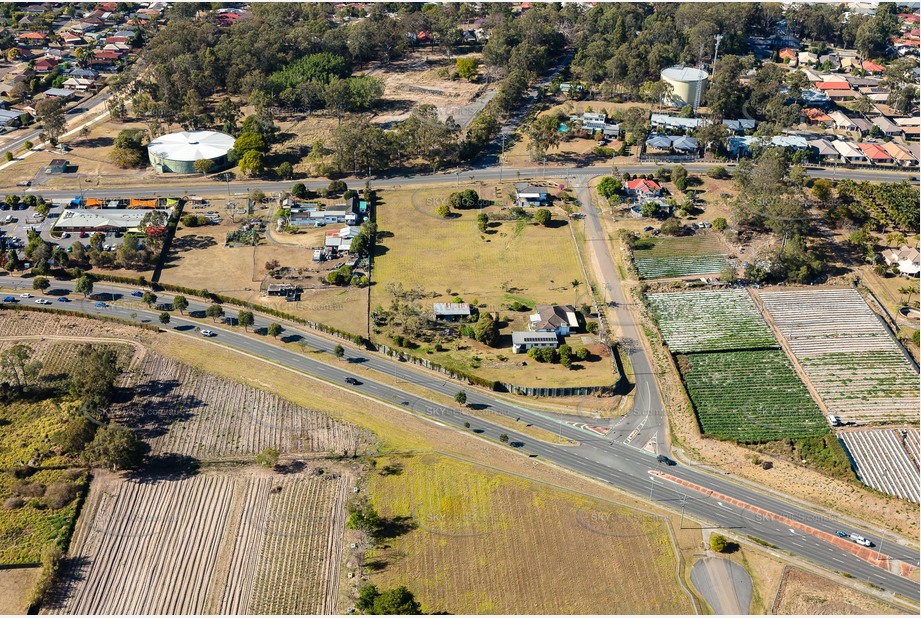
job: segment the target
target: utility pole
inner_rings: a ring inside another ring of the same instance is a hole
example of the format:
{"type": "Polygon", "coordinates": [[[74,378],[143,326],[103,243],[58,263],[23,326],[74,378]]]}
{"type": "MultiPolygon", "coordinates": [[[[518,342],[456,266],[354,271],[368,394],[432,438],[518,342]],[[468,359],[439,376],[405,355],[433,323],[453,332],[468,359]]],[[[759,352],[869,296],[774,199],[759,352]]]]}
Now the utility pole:
{"type": "Polygon", "coordinates": [[[503,169],[504,151],[506,135],[505,133],[501,133],[501,142],[500,167],[500,176],[499,180],[501,183],[503,174],[503,169]]]}
{"type": "Polygon", "coordinates": [[[685,494],[682,498],[682,505],[681,516],[679,524],[679,528],[683,530],[683,521],[685,510],[686,501],[688,496],[685,494]]]}

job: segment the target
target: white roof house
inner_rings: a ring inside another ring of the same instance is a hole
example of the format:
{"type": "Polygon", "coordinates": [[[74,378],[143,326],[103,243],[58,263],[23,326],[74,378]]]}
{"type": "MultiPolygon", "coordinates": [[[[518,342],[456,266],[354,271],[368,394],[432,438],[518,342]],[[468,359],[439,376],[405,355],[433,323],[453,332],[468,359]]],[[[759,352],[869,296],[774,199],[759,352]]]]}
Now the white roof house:
{"type": "Polygon", "coordinates": [[[843,114],[841,111],[835,110],[828,113],[828,116],[831,117],[838,129],[850,131],[855,131],[859,129],[852,119],[843,114]]]}
{"type": "Polygon", "coordinates": [[[886,263],[891,266],[897,264],[901,274],[917,277],[921,272],[921,255],[918,250],[907,246],[903,246],[897,251],[890,249],[883,251],[881,255],[886,263]]]}
{"type": "MultiPolygon", "coordinates": [[[[63,211],[53,226],[54,229],[65,230],[83,230],[88,231],[97,230],[101,231],[110,230],[129,231],[138,229],[145,215],[152,211],[145,209],[107,209],[67,209],[63,211]]],[[[169,209],[160,209],[160,211],[168,215],[173,211],[169,209]]]]}
{"type": "Polygon", "coordinates": [[[837,140],[830,143],[837,151],[845,163],[850,162],[865,162],[867,159],[865,155],[859,149],[849,142],[846,142],[841,140],[837,140]]]}

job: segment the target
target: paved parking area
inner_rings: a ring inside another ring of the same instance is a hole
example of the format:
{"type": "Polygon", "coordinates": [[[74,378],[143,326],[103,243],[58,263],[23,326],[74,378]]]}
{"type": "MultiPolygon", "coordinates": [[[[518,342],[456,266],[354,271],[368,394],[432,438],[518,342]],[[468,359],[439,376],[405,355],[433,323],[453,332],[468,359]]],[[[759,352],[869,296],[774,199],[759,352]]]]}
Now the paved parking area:
{"type": "MultiPolygon", "coordinates": [[[[59,205],[53,206],[48,215],[43,219],[35,212],[34,208],[12,209],[0,199],[0,231],[5,232],[5,237],[21,240],[23,247],[27,240],[27,234],[30,229],[38,231],[44,240],[66,248],[78,240],[88,247],[91,232],[82,237],[78,232],[69,232],[67,237],[54,238],[50,233],[53,225],[62,212],[63,206],[59,205]],[[8,223],[6,221],[7,217],[12,217],[12,221],[8,223]]],[[[123,236],[116,236],[111,232],[106,234],[104,245],[112,246],[113,250],[118,248],[123,240],[123,236]]]]}

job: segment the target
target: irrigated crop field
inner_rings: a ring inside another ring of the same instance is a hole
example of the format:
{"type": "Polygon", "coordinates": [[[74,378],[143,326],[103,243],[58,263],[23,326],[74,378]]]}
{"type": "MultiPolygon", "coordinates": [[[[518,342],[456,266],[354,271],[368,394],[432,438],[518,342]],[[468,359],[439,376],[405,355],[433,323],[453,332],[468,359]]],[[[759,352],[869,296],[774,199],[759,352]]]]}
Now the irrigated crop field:
{"type": "Polygon", "coordinates": [[[684,374],[689,394],[696,410],[703,433],[714,437],[745,442],[761,442],[789,437],[821,436],[828,432],[827,424],[820,410],[794,371],[782,350],[757,350],[708,354],[689,354],[685,358],[689,368],[684,374]]]}
{"type": "Polygon", "coordinates": [[[605,502],[591,500],[550,487],[437,456],[419,456],[389,462],[403,467],[399,474],[374,476],[370,487],[376,509],[386,518],[405,518],[412,523],[408,532],[387,542],[388,547],[368,553],[369,562],[380,566],[370,577],[380,588],[406,584],[421,602],[425,612],[467,613],[573,614],[598,612],[680,614],[694,611],[676,576],[676,558],[665,523],[656,517],[605,502]]]}
{"type": "Polygon", "coordinates": [[[717,238],[709,233],[679,238],[667,238],[643,239],[638,242],[633,252],[634,262],[641,279],[649,279],[679,277],[719,273],[729,265],[723,247],[717,238]]]}
{"type": "Polygon", "coordinates": [[[861,481],[876,489],[918,504],[921,478],[921,467],[919,467],[919,430],[915,428],[886,428],[880,429],[838,432],[838,437],[842,440],[851,456],[857,474],[861,481]]]}
{"type": "Polygon", "coordinates": [[[830,412],[847,422],[917,422],[919,405],[919,375],[890,334],[857,291],[849,289],[764,292],[759,294],[770,316],[788,343],[794,355],[830,412]]]}
{"type": "Polygon", "coordinates": [[[648,298],[664,339],[673,353],[769,348],[778,348],[776,340],[752,299],[745,290],[725,290],[650,294],[648,298]]]}
{"type": "Polygon", "coordinates": [[[184,364],[156,354],[148,354],[137,370],[130,375],[125,385],[132,388],[133,398],[116,404],[112,412],[118,423],[141,431],[142,436],[149,439],[153,454],[174,453],[201,458],[225,458],[243,455],[254,456],[266,448],[275,448],[286,454],[297,454],[359,451],[371,441],[370,435],[349,424],[335,420],[320,412],[303,408],[273,394],[205,373],[184,364]]]}
{"type": "Polygon", "coordinates": [[[337,475],[239,478],[227,473],[209,473],[186,479],[136,481],[112,477],[95,480],[72,542],[70,566],[59,601],[50,609],[59,613],[78,614],[335,613],[332,590],[336,588],[344,514],[343,503],[348,480],[337,475]]]}

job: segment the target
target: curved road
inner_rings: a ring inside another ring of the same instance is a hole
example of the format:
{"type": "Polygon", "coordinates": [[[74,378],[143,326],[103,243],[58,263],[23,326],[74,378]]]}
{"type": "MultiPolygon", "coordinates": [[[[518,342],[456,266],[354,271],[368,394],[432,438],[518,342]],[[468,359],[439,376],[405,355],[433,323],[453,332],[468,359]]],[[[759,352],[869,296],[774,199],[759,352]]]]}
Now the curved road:
{"type": "MultiPolygon", "coordinates": [[[[351,376],[347,363],[321,362],[312,357],[277,345],[266,337],[173,314],[169,329],[195,334],[198,328],[209,328],[217,334],[211,341],[308,374],[462,431],[466,421],[483,436],[497,441],[504,432],[517,449],[658,503],[677,512],[683,510],[690,519],[708,523],[739,536],[760,539],[796,557],[884,588],[916,603],[920,594],[916,583],[876,567],[850,553],[814,537],[684,487],[651,477],[650,471],[667,469],[667,473],[833,534],[840,529],[858,532],[878,543],[883,540],[882,555],[917,565],[919,553],[903,540],[893,537],[882,540],[877,534],[838,521],[824,513],[814,511],[698,468],[679,466],[665,468],[650,454],[566,423],[552,414],[529,409],[475,389],[468,390],[468,405],[479,409],[475,414],[463,409],[449,408],[372,379],[360,378],[361,384],[349,387],[344,379],[351,376]],[[527,422],[579,442],[578,446],[562,446],[540,441],[487,420],[492,413],[527,422]]],[[[458,390],[458,384],[413,366],[343,344],[348,362],[450,397],[458,390]]],[[[138,303],[125,303],[130,297],[124,287],[98,282],[94,292],[113,295],[105,307],[97,307],[94,301],[78,299],[63,304],[49,297],[52,307],[120,317],[137,321],[157,323],[158,312],[145,309],[138,303]]],[[[284,336],[310,349],[331,353],[336,343],[300,327],[285,324],[284,336]]],[[[189,311],[203,315],[207,302],[191,298],[189,311]]],[[[3,287],[23,286],[23,280],[13,277],[0,277],[3,287]]],[[[265,328],[272,319],[257,314],[254,329],[265,328]]],[[[54,290],[72,290],[72,282],[54,282],[54,290]]],[[[169,302],[169,295],[160,294],[160,302],[169,302]]],[[[229,317],[235,316],[237,311],[225,308],[229,317]]],[[[29,304],[35,299],[20,299],[29,304]]]]}

